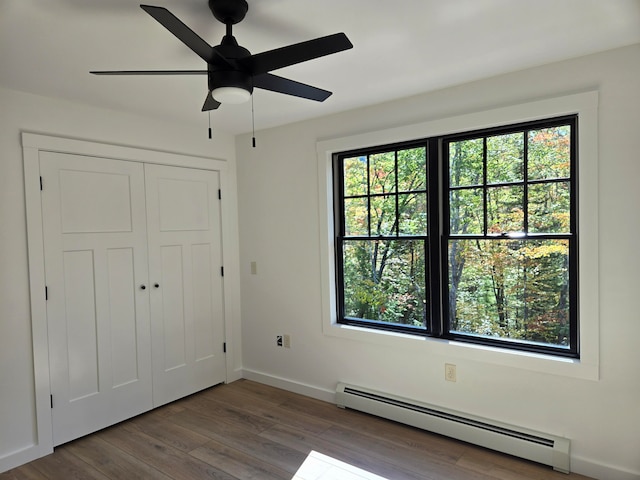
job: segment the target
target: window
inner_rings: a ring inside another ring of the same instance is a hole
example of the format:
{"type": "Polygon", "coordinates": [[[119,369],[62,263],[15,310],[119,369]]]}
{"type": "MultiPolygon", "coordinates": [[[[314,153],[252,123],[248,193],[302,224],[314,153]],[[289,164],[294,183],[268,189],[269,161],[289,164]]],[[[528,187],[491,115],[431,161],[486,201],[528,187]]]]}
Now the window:
{"type": "Polygon", "coordinates": [[[424,139],[417,141],[342,152],[333,154],[337,319],[340,323],[578,358],[577,286],[577,115],[424,139]]]}
{"type": "Polygon", "coordinates": [[[363,152],[339,156],[341,178],[340,187],[340,225],[341,237],[338,267],[342,281],[340,285],[343,317],[356,322],[371,322],[381,328],[391,325],[397,328],[425,330],[427,314],[427,210],[427,174],[426,147],[424,143],[379,151],[363,152]]]}

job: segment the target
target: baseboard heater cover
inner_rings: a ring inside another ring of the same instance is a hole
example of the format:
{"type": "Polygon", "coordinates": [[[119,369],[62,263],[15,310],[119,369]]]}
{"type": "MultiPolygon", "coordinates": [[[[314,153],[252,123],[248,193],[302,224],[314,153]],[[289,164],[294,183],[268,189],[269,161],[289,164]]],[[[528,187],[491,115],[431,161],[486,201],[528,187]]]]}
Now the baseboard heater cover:
{"type": "Polygon", "coordinates": [[[336,390],[336,403],[339,407],[357,410],[419,428],[497,451],[551,466],[555,470],[565,473],[570,473],[569,439],[514,426],[448,409],[411,400],[358,386],[339,383],[336,390]]]}

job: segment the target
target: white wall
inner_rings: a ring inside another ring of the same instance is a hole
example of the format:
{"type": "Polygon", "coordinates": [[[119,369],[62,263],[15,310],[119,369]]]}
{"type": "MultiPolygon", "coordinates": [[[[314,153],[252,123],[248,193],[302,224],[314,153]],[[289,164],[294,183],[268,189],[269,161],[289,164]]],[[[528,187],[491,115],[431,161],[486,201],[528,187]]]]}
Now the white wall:
{"type": "MultiPolygon", "coordinates": [[[[26,229],[23,163],[20,133],[24,131],[198,156],[203,156],[227,161],[229,166],[227,177],[230,191],[224,193],[225,206],[234,223],[225,227],[229,228],[232,238],[237,239],[237,210],[234,139],[231,135],[217,134],[212,141],[208,140],[204,116],[202,128],[187,127],[158,120],[92,108],[67,102],[17,92],[0,87],[0,472],[32,457],[37,450],[38,440],[35,425],[34,389],[26,229]]],[[[232,369],[240,370],[241,361],[239,307],[235,307],[234,331],[229,333],[236,341],[232,350],[232,369]]],[[[226,287],[233,290],[234,303],[239,304],[239,292],[237,275],[230,275],[225,278],[226,287]],[[235,278],[236,285],[228,285],[235,278]]],[[[234,251],[237,263],[237,247],[231,244],[230,249],[234,251]]]]}
{"type": "Polygon", "coordinates": [[[540,67],[338,115],[259,132],[254,150],[247,135],[237,138],[243,342],[243,361],[245,376],[327,399],[341,380],[571,438],[572,470],[604,479],[640,479],[640,347],[640,312],[638,305],[640,258],[636,247],[640,233],[640,134],[640,44],[630,47],[540,67]],[[599,91],[599,169],[600,371],[599,380],[582,379],[467,359],[454,353],[444,355],[425,341],[418,347],[409,342],[405,348],[323,334],[320,273],[321,223],[327,220],[320,216],[316,146],[317,141],[391,128],[590,90],[599,91]],[[458,364],[458,382],[444,382],[444,361],[458,364]],[[276,334],[291,334],[292,349],[275,347],[276,334]],[[257,262],[257,275],[250,274],[251,261],[257,262]]]}

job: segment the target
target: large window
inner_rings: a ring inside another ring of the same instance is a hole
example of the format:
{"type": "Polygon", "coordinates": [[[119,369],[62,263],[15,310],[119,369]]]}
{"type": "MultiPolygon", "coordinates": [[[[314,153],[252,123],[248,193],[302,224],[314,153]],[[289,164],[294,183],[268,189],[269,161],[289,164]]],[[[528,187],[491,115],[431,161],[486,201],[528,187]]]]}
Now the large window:
{"type": "Polygon", "coordinates": [[[558,118],[334,154],[337,319],[341,323],[575,357],[579,355],[577,312],[577,169],[576,154],[577,116],[558,118]]]}

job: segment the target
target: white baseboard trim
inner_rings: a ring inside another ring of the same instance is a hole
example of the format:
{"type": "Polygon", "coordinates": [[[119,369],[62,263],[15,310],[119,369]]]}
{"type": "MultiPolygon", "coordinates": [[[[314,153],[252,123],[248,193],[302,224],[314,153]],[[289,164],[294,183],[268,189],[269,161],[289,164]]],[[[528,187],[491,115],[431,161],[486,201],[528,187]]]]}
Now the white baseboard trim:
{"type": "Polygon", "coordinates": [[[335,404],[335,390],[328,390],[301,382],[299,382],[250,369],[243,369],[243,378],[254,381],[285,390],[320,400],[335,404]]]}
{"type": "Polygon", "coordinates": [[[578,456],[571,456],[571,471],[577,473],[600,480],[640,480],[640,472],[634,472],[611,465],[591,460],[578,456]]]}
{"type": "Polygon", "coordinates": [[[25,464],[49,454],[53,452],[53,450],[44,450],[41,446],[36,444],[24,448],[10,453],[0,457],[0,473],[2,473],[25,464]]]}
{"type": "Polygon", "coordinates": [[[232,369],[234,370],[229,370],[227,373],[227,378],[226,383],[231,383],[238,380],[243,378],[243,370],[241,369],[232,369]]]}

